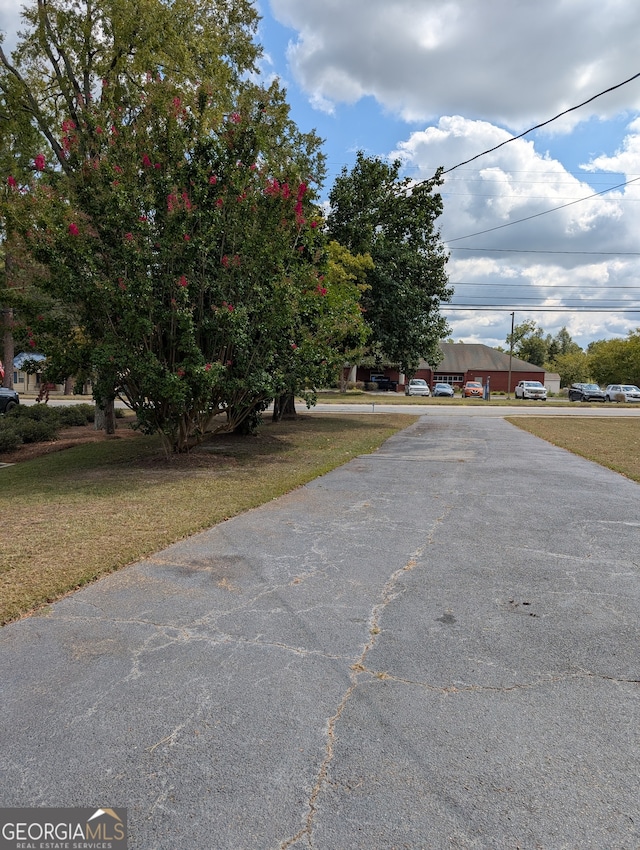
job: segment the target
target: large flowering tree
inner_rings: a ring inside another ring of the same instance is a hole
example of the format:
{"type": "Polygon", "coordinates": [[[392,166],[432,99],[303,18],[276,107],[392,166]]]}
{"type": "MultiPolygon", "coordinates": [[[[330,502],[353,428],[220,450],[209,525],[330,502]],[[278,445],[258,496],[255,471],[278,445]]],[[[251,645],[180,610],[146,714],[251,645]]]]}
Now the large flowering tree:
{"type": "MultiPolygon", "coordinates": [[[[49,56],[63,104],[31,105],[33,121],[50,145],[33,159],[33,179],[9,177],[4,210],[7,229],[19,233],[28,253],[47,270],[40,287],[64,308],[54,329],[41,329],[38,344],[59,370],[67,360],[93,370],[97,400],[107,403],[119,394],[136,412],[141,428],[164,435],[167,445],[182,451],[210,427],[215,415],[224,414],[218,427],[236,428],[293,384],[305,386],[325,381],[337,358],[334,340],[318,334],[336,307],[323,280],[328,260],[311,185],[323,176],[319,140],[314,134],[301,134],[290,120],[282,92],[275,84],[265,90],[240,77],[256,58],[245,38],[253,20],[244,5],[245,25],[222,2],[215,17],[215,3],[151,4],[165,15],[170,8],[185,28],[180,41],[191,48],[168,59],[145,46],[138,65],[120,67],[127,42],[113,41],[110,62],[96,63],[90,48],[80,41],[72,52],[62,28],[80,4],[57,4],[56,39],[52,38],[51,4],[40,4],[31,14],[36,28],[30,45],[49,56]],[[189,44],[201,35],[178,13],[206,5],[211,29],[207,68],[199,60],[205,44],[189,44]],[[218,30],[235,34],[235,41],[221,42],[218,30]],[[69,61],[55,61],[62,51],[69,61]]],[[[3,84],[28,108],[33,92],[27,73],[8,65],[3,84]]],[[[90,33],[103,50],[104,24],[88,2],[77,33],[90,33]]]]}

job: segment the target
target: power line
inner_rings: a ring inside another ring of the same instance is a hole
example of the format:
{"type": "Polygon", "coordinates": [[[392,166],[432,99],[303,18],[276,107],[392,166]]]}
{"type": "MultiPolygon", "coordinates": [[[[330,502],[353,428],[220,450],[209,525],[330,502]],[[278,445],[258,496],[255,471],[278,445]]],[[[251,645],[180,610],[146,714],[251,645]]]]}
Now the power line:
{"type": "Polygon", "coordinates": [[[526,305],[519,304],[503,305],[487,305],[483,306],[458,304],[460,305],[442,304],[441,311],[445,316],[448,312],[459,311],[474,312],[478,311],[511,312],[515,310],[531,313],[547,312],[596,313],[604,313],[627,314],[640,313],[640,306],[627,308],[611,307],[601,307],[597,306],[587,307],[579,305],[535,306],[530,304],[526,305]]]}
{"type": "Polygon", "coordinates": [[[485,252],[498,253],[505,253],[514,254],[519,253],[561,255],[587,255],[610,256],[640,256],[640,252],[612,251],[594,251],[572,250],[558,250],[493,248],[473,248],[458,246],[454,246],[448,250],[453,251],[485,252]]]}
{"type": "Polygon", "coordinates": [[[484,151],[466,160],[443,171],[442,174],[446,174],[464,165],[466,165],[487,154],[495,151],[509,143],[524,137],[526,135],[551,123],[556,120],[590,103],[596,99],[625,85],[640,77],[640,72],[622,82],[604,90],[575,106],[569,108],[551,118],[532,127],[520,134],[512,137],[491,148],[484,151]]]}
{"type": "Polygon", "coordinates": [[[450,243],[496,231],[516,224],[528,221],[547,214],[576,204],[601,195],[613,190],[618,189],[636,182],[640,180],[640,176],[584,197],[538,213],[481,231],[452,239],[445,239],[443,236],[443,242],[450,243]]]}
{"type": "Polygon", "coordinates": [[[505,288],[509,289],[520,288],[535,289],[540,288],[554,292],[559,289],[574,289],[588,293],[591,288],[597,291],[604,290],[633,290],[640,293],[640,284],[604,286],[600,283],[588,284],[547,284],[540,286],[530,282],[524,283],[504,283],[488,281],[482,281],[468,282],[460,281],[458,282],[449,282],[448,286],[455,287],[463,286],[480,287],[488,287],[492,289],[501,288],[505,288]]]}

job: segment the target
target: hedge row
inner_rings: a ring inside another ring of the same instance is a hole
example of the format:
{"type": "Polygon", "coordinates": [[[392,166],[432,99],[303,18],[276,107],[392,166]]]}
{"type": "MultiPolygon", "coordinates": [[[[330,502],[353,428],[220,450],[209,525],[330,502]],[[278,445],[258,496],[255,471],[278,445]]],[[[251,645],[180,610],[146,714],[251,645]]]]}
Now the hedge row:
{"type": "Polygon", "coordinates": [[[36,404],[31,406],[20,405],[0,417],[0,453],[13,451],[24,443],[32,443],[56,440],[61,427],[83,426],[94,421],[95,407],[90,404],[82,404],[57,407],[50,407],[45,404],[36,404]]]}

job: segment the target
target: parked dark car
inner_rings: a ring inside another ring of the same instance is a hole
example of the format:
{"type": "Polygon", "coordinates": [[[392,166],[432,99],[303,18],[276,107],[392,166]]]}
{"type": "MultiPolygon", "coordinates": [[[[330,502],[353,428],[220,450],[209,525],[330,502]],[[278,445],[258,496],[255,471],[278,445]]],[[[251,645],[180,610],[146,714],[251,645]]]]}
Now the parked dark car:
{"type": "Polygon", "coordinates": [[[19,404],[19,396],[17,392],[11,389],[0,387],[0,413],[4,413],[7,412],[19,404]]]}
{"type": "Polygon", "coordinates": [[[387,391],[397,391],[398,382],[394,381],[382,374],[372,374],[370,378],[370,383],[377,385],[377,389],[387,391]]]}
{"type": "Polygon", "coordinates": [[[570,401],[581,401],[585,402],[594,401],[605,401],[605,393],[597,384],[589,383],[573,383],[568,391],[568,397],[570,401]]]}

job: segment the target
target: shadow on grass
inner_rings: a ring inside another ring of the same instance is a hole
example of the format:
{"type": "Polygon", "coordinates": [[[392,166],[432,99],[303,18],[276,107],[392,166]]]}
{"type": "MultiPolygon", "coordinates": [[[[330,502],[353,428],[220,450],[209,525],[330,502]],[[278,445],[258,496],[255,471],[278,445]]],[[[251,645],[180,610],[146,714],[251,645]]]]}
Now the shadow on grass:
{"type": "Polygon", "coordinates": [[[134,433],[105,437],[102,441],[81,444],[53,452],[0,469],[0,480],[5,495],[51,498],[55,494],[77,492],[90,487],[93,495],[112,495],[128,491],[133,487],[148,486],[209,471],[213,475],[220,475],[250,467],[258,472],[261,467],[274,461],[306,464],[326,450],[344,434],[357,429],[364,444],[362,451],[367,451],[367,433],[374,444],[387,420],[402,418],[392,414],[374,418],[357,415],[326,414],[309,416],[300,415],[295,419],[277,423],[265,422],[255,435],[219,434],[210,437],[187,453],[165,455],[159,437],[134,433]]]}

